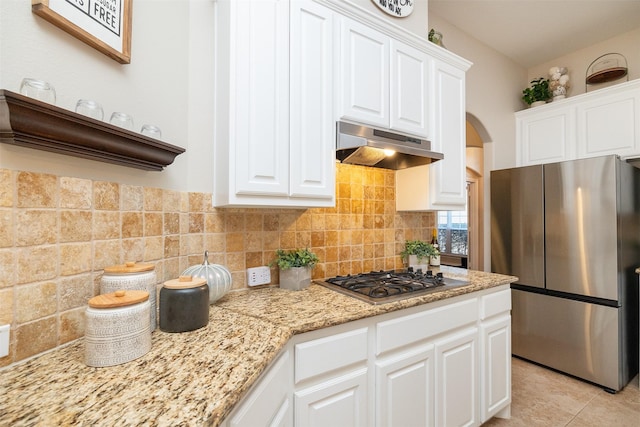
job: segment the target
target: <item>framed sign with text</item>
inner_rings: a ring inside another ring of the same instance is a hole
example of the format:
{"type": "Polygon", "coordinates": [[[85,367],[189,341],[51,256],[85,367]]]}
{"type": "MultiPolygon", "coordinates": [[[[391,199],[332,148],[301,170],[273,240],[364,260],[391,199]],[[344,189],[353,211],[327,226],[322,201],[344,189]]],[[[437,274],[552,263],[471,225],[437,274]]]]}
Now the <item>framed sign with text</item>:
{"type": "Polygon", "coordinates": [[[32,0],[32,12],[124,65],[130,63],[132,8],[132,0],[32,0]]]}
{"type": "Polygon", "coordinates": [[[375,5],[380,9],[389,15],[400,18],[406,17],[410,15],[413,11],[414,4],[414,0],[372,0],[375,5]]]}

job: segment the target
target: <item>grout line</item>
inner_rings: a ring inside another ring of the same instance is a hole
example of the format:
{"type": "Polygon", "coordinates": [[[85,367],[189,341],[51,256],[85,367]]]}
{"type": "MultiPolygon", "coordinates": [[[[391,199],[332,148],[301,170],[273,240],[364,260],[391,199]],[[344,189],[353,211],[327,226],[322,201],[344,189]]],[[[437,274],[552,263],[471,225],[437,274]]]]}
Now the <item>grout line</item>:
{"type": "Polygon", "coordinates": [[[564,427],[569,427],[572,425],[573,421],[577,419],[580,414],[588,407],[589,407],[593,400],[597,398],[598,396],[598,389],[584,404],[581,409],[577,411],[577,412],[569,421],[564,427]]]}

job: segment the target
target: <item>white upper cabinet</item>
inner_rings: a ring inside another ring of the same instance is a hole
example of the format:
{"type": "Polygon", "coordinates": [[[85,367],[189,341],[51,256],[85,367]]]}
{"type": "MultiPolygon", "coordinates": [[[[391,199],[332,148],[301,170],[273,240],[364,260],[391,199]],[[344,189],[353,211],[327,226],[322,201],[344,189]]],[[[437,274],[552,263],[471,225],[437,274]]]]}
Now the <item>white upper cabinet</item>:
{"type": "Polygon", "coordinates": [[[243,1],[219,0],[216,4],[216,56],[215,89],[216,111],[214,151],[214,206],[275,206],[308,207],[334,205],[335,155],[333,150],[335,138],[332,108],[332,56],[327,48],[333,44],[333,14],[312,1],[290,1],[283,0],[243,1]]]}
{"type": "Polygon", "coordinates": [[[217,0],[215,4],[215,63],[214,178],[213,205],[220,207],[267,206],[304,208],[315,207],[333,207],[335,203],[335,162],[336,120],[347,120],[431,140],[433,150],[443,152],[446,158],[429,169],[429,182],[423,180],[411,190],[428,196],[429,206],[421,209],[460,209],[465,205],[464,74],[471,63],[382,19],[370,16],[350,3],[325,0],[217,0]]]}
{"type": "Polygon", "coordinates": [[[465,109],[465,71],[457,67],[438,60],[433,60],[432,74],[433,90],[434,131],[432,141],[432,151],[444,153],[444,159],[431,164],[396,171],[396,209],[400,211],[457,210],[464,210],[466,205],[466,132],[465,109]]]}
{"type": "Polygon", "coordinates": [[[291,3],[291,25],[290,76],[291,80],[290,115],[290,178],[290,196],[315,201],[322,206],[333,206],[335,189],[335,129],[333,103],[334,62],[333,57],[334,15],[332,11],[310,0],[302,1],[297,0],[291,3]]]}
{"type": "Polygon", "coordinates": [[[429,165],[431,175],[429,190],[432,195],[431,200],[432,206],[438,210],[464,210],[467,201],[466,190],[466,165],[465,72],[453,66],[442,61],[434,61],[433,69],[435,112],[434,137],[431,144],[433,150],[444,154],[444,159],[429,165]]]}
{"type": "Polygon", "coordinates": [[[389,37],[346,17],[340,17],[340,75],[339,100],[341,117],[376,126],[387,128],[389,124],[389,37]]]}
{"type": "Polygon", "coordinates": [[[427,54],[411,47],[376,30],[346,17],[340,17],[340,76],[338,92],[339,114],[340,118],[408,133],[425,138],[429,136],[428,94],[429,58],[427,54]]]}
{"type": "Polygon", "coordinates": [[[390,48],[391,54],[391,61],[389,81],[390,85],[390,128],[396,130],[429,138],[430,124],[428,101],[430,96],[429,83],[429,74],[430,60],[427,54],[395,40],[391,40],[390,48]]]}
{"type": "Polygon", "coordinates": [[[518,143],[516,147],[516,155],[522,165],[529,165],[556,162],[575,158],[575,111],[567,108],[549,108],[541,113],[530,115],[520,115],[516,121],[516,130],[518,137],[518,143]]]}
{"type": "Polygon", "coordinates": [[[640,85],[636,85],[633,89],[607,94],[581,102],[576,106],[577,126],[577,138],[580,142],[577,146],[577,157],[582,158],[613,154],[617,154],[623,157],[636,156],[640,155],[640,85]]]}
{"type": "Polygon", "coordinates": [[[547,163],[613,154],[623,157],[640,157],[640,79],[624,83],[522,111],[516,113],[516,166],[522,166],[547,163]]]}

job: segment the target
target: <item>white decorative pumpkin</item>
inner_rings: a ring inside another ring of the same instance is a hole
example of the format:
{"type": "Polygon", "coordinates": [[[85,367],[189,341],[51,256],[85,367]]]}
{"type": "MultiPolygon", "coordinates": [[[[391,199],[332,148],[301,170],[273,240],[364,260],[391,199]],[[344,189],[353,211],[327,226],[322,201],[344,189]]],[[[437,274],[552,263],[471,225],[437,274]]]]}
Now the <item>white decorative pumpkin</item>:
{"type": "Polygon", "coordinates": [[[180,276],[191,276],[206,279],[209,289],[209,303],[212,304],[216,301],[224,296],[231,289],[232,283],[232,279],[230,271],[224,266],[216,264],[210,264],[208,260],[208,251],[204,251],[204,260],[202,264],[189,267],[180,276]]]}

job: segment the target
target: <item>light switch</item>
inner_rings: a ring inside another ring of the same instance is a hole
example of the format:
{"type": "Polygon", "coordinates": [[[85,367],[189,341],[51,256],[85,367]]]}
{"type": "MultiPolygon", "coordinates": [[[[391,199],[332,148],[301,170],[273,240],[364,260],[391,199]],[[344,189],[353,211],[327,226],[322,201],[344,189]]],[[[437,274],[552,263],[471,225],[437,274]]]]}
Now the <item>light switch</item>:
{"type": "Polygon", "coordinates": [[[10,328],[10,324],[0,326],[0,358],[9,355],[9,346],[10,328]]]}

